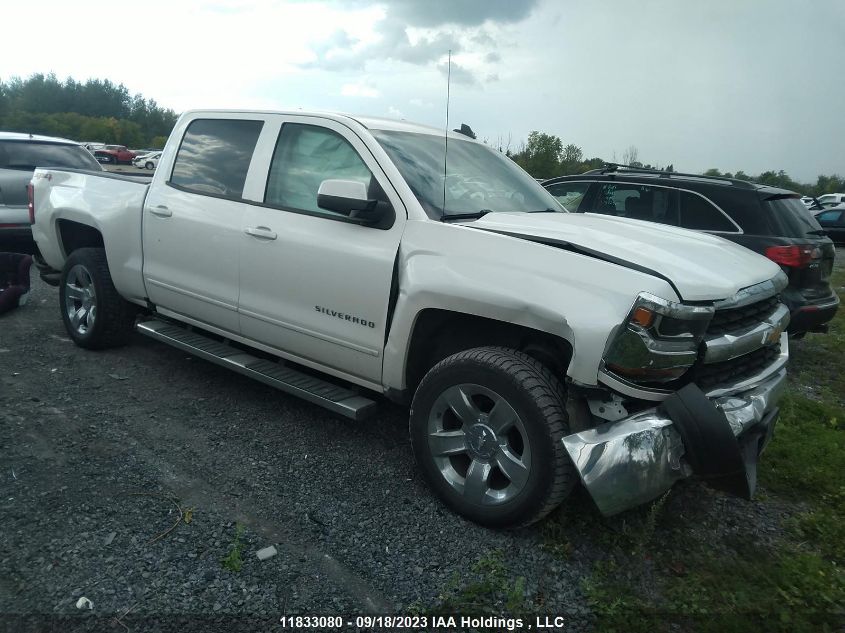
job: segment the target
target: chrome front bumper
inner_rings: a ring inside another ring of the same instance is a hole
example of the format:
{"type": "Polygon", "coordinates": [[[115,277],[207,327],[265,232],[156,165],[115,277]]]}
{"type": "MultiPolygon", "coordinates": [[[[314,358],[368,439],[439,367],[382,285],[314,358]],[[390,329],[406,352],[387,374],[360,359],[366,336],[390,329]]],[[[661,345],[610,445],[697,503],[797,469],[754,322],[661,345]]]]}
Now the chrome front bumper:
{"type": "MultiPolygon", "coordinates": [[[[676,424],[660,406],[617,421],[564,437],[562,441],[578,472],[584,485],[603,514],[612,515],[654,499],[666,491],[677,481],[694,473],[685,455],[691,447],[686,447],[676,424]]],[[[755,487],[756,458],[770,438],[777,415],[777,405],[785,389],[786,369],[781,369],[751,389],[725,395],[708,395],[709,404],[722,413],[736,440],[736,445],[724,448],[736,452],[738,458],[744,460],[750,495],[755,487]]]]}

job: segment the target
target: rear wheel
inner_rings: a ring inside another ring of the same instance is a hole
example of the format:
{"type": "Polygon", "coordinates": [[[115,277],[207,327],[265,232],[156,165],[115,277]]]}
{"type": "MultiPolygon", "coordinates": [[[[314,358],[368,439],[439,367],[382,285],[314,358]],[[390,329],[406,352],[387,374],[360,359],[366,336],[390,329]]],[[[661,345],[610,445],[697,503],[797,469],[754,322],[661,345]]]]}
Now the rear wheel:
{"type": "Polygon", "coordinates": [[[99,349],[124,345],[131,334],[137,309],[120,296],[114,286],[109,270],[104,250],[99,248],[82,248],[72,252],[65,263],[60,282],[60,304],[63,321],[69,335],[77,345],[90,349],[99,349]]]}
{"type": "Polygon", "coordinates": [[[576,481],[574,470],[560,439],[569,433],[563,386],[554,375],[538,361],[516,350],[488,347],[468,350],[449,357],[430,370],[421,383],[413,400],[410,422],[411,440],[416,460],[430,486],[449,507],[472,520],[491,527],[514,527],[533,523],[549,513],[569,494],[576,481]]]}

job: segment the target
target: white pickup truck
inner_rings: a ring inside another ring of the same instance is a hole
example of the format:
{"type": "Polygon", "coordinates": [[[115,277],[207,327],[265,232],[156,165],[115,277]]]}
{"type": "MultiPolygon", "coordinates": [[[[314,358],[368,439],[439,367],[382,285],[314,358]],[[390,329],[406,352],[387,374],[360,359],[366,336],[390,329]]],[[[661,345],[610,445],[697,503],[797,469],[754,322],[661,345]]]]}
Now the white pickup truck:
{"type": "Polygon", "coordinates": [[[93,349],[125,344],[134,330],[358,420],[372,413],[381,397],[410,405],[410,437],[418,465],[432,489],[455,511],[488,526],[517,526],[535,522],[563,501],[580,478],[602,513],[611,514],[658,497],[680,479],[695,474],[737,494],[753,494],[756,459],[772,433],[785,377],[788,312],[777,298],[786,281],[777,264],[720,238],[641,221],[565,212],[543,188],[505,156],[463,135],[402,122],[304,112],[192,111],[179,118],[151,181],[86,171],[38,169],[32,188],[33,233],[49,273],[60,272],[60,310],[69,334],[80,346],[93,349]]]}

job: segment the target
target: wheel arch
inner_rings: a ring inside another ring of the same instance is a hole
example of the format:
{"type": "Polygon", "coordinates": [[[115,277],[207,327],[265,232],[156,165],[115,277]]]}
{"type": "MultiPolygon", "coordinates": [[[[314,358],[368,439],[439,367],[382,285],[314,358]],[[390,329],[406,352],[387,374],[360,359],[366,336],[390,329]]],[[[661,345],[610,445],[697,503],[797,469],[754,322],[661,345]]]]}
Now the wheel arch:
{"type": "Polygon", "coordinates": [[[99,228],[76,221],[61,218],[57,220],[57,233],[61,249],[65,259],[70,256],[73,251],[86,247],[101,248],[105,247],[103,236],[99,228]]]}
{"type": "Polygon", "coordinates": [[[477,347],[498,346],[522,351],[543,364],[563,380],[573,353],[573,344],[563,337],[522,325],[449,309],[437,308],[426,308],[417,315],[410,335],[404,366],[404,388],[400,390],[389,390],[388,395],[396,400],[408,402],[416,388],[429,369],[452,354],[477,347]]]}

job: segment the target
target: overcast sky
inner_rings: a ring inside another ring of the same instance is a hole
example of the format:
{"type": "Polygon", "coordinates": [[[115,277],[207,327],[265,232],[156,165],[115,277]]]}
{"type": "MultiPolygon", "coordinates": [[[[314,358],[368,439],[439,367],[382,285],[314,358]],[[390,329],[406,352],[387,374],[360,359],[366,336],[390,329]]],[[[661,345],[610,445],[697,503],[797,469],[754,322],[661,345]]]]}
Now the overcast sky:
{"type": "Polygon", "coordinates": [[[422,0],[301,2],[264,0],[144,0],[139,2],[44,0],[29,2],[11,0],[0,7],[3,27],[0,79],[52,71],[60,78],[108,78],[178,111],[197,107],[310,108],[401,118],[439,126],[445,123],[447,51],[452,50],[450,128],[465,122],[492,145],[510,138],[514,150],[532,129],[554,134],[581,147],[586,157],[621,158],[627,146],[637,146],[640,160],[696,172],[712,167],[755,174],[768,169],[784,169],[798,180],[811,181],[820,173],[845,175],[845,0],[712,0],[686,3],[670,0],[601,0],[422,0]]]}

